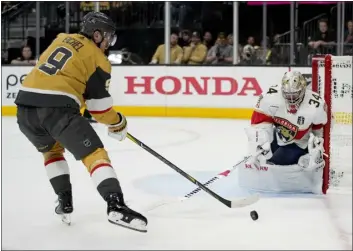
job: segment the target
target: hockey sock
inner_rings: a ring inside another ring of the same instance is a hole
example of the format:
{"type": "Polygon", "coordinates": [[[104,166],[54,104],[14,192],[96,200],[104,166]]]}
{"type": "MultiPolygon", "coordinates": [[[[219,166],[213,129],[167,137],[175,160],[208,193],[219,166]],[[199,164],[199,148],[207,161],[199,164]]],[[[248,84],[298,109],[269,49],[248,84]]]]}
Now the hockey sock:
{"type": "Polygon", "coordinates": [[[100,194],[103,198],[104,199],[106,199],[109,194],[114,193],[122,193],[121,187],[114,170],[110,163],[103,163],[96,165],[90,172],[91,177],[97,187],[97,189],[100,194]]]}
{"type": "Polygon", "coordinates": [[[110,160],[107,153],[104,148],[98,148],[92,153],[85,157],[82,161],[87,168],[90,174],[92,179],[96,186],[98,191],[104,200],[110,193],[122,193],[121,187],[116,175],[115,171],[110,163],[110,160]]]}
{"type": "Polygon", "coordinates": [[[69,167],[64,157],[60,157],[56,158],[50,159],[45,162],[45,166],[48,178],[56,194],[61,193],[59,192],[71,191],[72,187],[70,181],[69,167]]]}

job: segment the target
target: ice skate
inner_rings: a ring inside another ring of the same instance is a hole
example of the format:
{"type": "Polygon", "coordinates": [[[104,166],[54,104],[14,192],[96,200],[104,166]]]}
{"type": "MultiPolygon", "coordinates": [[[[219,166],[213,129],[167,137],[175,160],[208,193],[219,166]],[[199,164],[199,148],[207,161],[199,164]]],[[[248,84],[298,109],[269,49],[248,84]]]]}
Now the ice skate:
{"type": "Polygon", "coordinates": [[[72,195],[71,191],[66,192],[60,193],[59,192],[57,202],[58,204],[55,209],[55,213],[61,217],[62,222],[68,225],[71,225],[71,214],[73,211],[72,195]]]}
{"type": "Polygon", "coordinates": [[[127,228],[141,232],[147,232],[147,219],[142,215],[133,210],[126,206],[123,199],[121,195],[115,194],[110,194],[106,200],[108,204],[107,212],[108,216],[108,221],[111,223],[127,228]]]}

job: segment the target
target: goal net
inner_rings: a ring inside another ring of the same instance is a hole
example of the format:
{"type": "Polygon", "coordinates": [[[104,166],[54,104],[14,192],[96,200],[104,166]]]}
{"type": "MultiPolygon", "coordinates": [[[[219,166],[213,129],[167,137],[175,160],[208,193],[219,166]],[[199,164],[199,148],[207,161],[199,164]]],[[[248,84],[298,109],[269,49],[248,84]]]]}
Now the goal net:
{"type": "Polygon", "coordinates": [[[324,128],[324,146],[327,156],[325,159],[326,163],[323,178],[323,193],[329,192],[352,193],[352,115],[353,77],[352,56],[339,56],[325,55],[325,56],[313,58],[312,65],[312,89],[317,92],[325,99],[327,106],[328,118],[328,122],[324,128]]]}

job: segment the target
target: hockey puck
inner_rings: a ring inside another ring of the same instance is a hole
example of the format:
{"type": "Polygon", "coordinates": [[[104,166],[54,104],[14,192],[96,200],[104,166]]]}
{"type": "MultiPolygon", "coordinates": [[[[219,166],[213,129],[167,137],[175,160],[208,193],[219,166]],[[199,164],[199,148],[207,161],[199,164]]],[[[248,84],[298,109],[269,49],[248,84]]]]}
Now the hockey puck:
{"type": "Polygon", "coordinates": [[[250,215],[253,221],[254,219],[254,221],[258,220],[258,213],[254,210],[255,211],[251,211],[250,214],[250,215]]]}

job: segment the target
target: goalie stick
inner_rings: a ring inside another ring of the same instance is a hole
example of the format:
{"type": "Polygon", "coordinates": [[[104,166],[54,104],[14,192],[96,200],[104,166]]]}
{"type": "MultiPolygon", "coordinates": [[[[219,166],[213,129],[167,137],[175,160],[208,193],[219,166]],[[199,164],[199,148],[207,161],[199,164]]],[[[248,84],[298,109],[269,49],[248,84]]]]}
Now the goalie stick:
{"type": "Polygon", "coordinates": [[[177,172],[188,180],[196,185],[201,189],[220,202],[230,208],[234,208],[243,207],[250,205],[258,201],[259,200],[259,196],[257,195],[253,195],[245,198],[232,200],[228,200],[222,197],[211,190],[205,186],[200,182],[169,161],[149,147],[136,138],[130,134],[128,132],[127,136],[130,140],[157,158],[177,172]]]}
{"type": "MultiPolygon", "coordinates": [[[[181,202],[182,202],[190,198],[198,193],[202,190],[200,187],[198,187],[184,196],[172,201],[163,201],[150,206],[146,211],[150,211],[164,205],[172,203],[181,202]]],[[[233,171],[241,164],[247,161],[251,156],[247,156],[236,164],[230,169],[224,171],[220,173],[213,177],[203,184],[206,187],[218,180],[224,177],[227,177],[233,171]]],[[[247,200],[250,204],[248,205],[255,203],[258,199],[259,201],[259,197],[258,195],[254,195],[250,197],[254,199],[252,203],[248,196],[247,200]]],[[[255,156],[261,155],[260,154],[264,151],[259,151],[255,156]]]]}
{"type": "MultiPolygon", "coordinates": [[[[230,169],[229,169],[217,174],[217,175],[213,177],[203,184],[206,186],[207,186],[220,179],[224,177],[226,177],[233,171],[241,164],[247,161],[251,156],[247,156],[241,161],[236,164],[230,169]]],[[[197,188],[187,194],[182,198],[186,199],[189,198],[193,196],[202,190],[199,188],[197,188]]]]}

